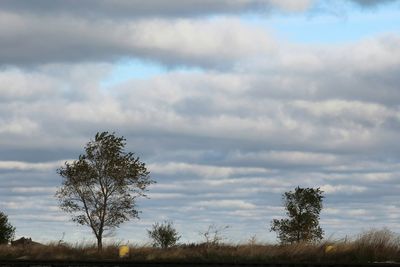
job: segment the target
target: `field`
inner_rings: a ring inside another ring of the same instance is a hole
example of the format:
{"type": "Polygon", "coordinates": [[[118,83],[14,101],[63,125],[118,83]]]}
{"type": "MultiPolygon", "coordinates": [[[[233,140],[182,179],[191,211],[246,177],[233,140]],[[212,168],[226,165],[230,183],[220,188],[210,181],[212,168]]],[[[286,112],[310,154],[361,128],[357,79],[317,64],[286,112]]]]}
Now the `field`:
{"type": "MultiPolygon", "coordinates": [[[[128,260],[137,261],[170,262],[255,262],[339,262],[400,262],[400,239],[398,235],[386,229],[365,232],[351,239],[335,240],[329,240],[316,244],[305,244],[305,243],[285,245],[259,244],[253,241],[242,245],[222,244],[216,245],[204,244],[185,244],[166,249],[138,246],[131,246],[128,260]]],[[[47,259],[70,260],[113,259],[118,259],[118,244],[106,245],[100,254],[94,245],[49,244],[45,245],[21,246],[0,246],[0,259],[47,259]]]]}

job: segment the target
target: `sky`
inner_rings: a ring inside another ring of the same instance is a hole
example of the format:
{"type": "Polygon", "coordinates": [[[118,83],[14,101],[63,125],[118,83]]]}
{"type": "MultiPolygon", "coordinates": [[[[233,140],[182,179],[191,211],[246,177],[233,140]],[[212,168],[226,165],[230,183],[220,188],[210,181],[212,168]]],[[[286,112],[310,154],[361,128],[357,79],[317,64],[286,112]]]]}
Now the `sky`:
{"type": "Polygon", "coordinates": [[[211,225],[230,227],[222,232],[226,242],[243,243],[255,236],[259,242],[277,242],[275,233],[269,231],[271,219],[285,217],[281,194],[297,187],[320,187],[325,195],[320,223],[325,232],[325,238],[338,239],[374,228],[386,227],[400,233],[400,148],[398,144],[400,127],[400,1],[394,0],[156,0],[90,0],[72,1],[50,0],[25,1],[1,0],[0,5],[0,208],[16,228],[16,238],[24,236],[42,242],[63,240],[78,243],[95,241],[89,228],[74,224],[59,208],[54,193],[61,184],[61,178],[56,171],[64,162],[76,159],[97,132],[108,131],[127,138],[126,151],[133,152],[147,165],[155,184],[149,187],[148,199],[138,199],[139,219],[124,223],[105,240],[139,245],[148,243],[147,230],[154,222],[173,221],[184,242],[202,242],[201,234],[211,225]]]}

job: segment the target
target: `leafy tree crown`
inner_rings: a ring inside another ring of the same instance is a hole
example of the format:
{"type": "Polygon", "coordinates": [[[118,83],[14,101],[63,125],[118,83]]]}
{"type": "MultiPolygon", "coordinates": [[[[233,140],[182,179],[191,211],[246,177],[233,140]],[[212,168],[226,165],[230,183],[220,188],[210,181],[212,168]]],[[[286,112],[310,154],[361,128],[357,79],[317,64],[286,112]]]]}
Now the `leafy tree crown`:
{"type": "Polygon", "coordinates": [[[294,192],[290,191],[283,194],[283,201],[288,218],[279,220],[275,219],[271,222],[271,231],[277,232],[278,237],[282,243],[305,242],[313,242],[322,239],[323,235],[323,230],[319,225],[320,213],[323,207],[322,203],[323,197],[324,199],[323,192],[318,188],[303,188],[297,187],[294,192]]]}
{"type": "Polygon", "coordinates": [[[7,244],[11,241],[13,240],[15,233],[15,227],[12,226],[8,220],[8,216],[2,212],[0,210],[0,244],[7,244]]]}
{"type": "Polygon", "coordinates": [[[114,133],[103,132],[95,134],[95,139],[87,143],[85,147],[85,153],[79,156],[79,158],[71,163],[67,162],[57,171],[63,179],[61,188],[57,191],[56,196],[59,200],[61,209],[71,214],[72,220],[82,225],[90,226],[98,241],[98,244],[101,248],[101,240],[104,233],[112,230],[117,227],[122,223],[132,218],[138,218],[138,213],[136,205],[136,198],[145,196],[146,189],[153,181],[149,178],[149,173],[144,163],[137,157],[133,153],[124,151],[126,141],[124,137],[116,137],[114,133]]]}

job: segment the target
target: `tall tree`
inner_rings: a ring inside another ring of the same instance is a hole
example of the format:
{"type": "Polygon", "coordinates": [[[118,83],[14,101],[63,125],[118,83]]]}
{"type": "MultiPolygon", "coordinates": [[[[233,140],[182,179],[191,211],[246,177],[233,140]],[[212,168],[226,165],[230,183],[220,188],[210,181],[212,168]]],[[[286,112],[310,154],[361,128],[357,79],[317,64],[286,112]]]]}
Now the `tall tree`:
{"type": "Polygon", "coordinates": [[[56,196],[59,200],[61,209],[71,214],[72,220],[82,225],[86,225],[90,227],[97,240],[98,249],[102,250],[102,239],[106,233],[118,227],[124,222],[132,218],[138,218],[138,213],[136,205],[136,198],[145,196],[146,188],[151,184],[155,182],[151,180],[148,171],[144,163],[139,160],[133,153],[124,151],[126,140],[124,137],[116,137],[113,133],[104,132],[95,134],[95,139],[87,143],[85,147],[85,153],[76,160],[71,163],[65,162],[64,166],[57,170],[58,174],[62,177],[62,185],[56,193],[56,196]]]}
{"type": "Polygon", "coordinates": [[[8,244],[14,237],[15,231],[15,227],[12,226],[8,220],[8,216],[2,212],[0,210],[0,244],[8,244]]]}
{"type": "Polygon", "coordinates": [[[271,231],[277,232],[278,237],[282,243],[305,242],[314,242],[322,239],[323,235],[323,230],[319,225],[320,213],[322,209],[323,192],[318,188],[303,188],[297,187],[293,193],[293,191],[285,192],[283,196],[283,200],[287,215],[289,218],[279,220],[275,219],[271,222],[271,231]]]}

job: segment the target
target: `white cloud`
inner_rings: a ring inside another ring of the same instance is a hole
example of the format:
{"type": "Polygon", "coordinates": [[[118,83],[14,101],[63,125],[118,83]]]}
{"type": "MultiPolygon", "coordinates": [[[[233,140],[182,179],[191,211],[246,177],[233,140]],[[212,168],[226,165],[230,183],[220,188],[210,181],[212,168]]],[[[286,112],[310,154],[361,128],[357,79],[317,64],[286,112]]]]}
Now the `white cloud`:
{"type": "Polygon", "coordinates": [[[184,197],[185,195],[177,193],[154,193],[150,192],[146,195],[151,199],[158,200],[171,200],[184,197]]]}
{"type": "Polygon", "coordinates": [[[228,200],[225,199],[221,200],[212,200],[200,201],[192,204],[194,205],[206,208],[218,208],[247,209],[255,209],[256,205],[253,204],[242,200],[228,200]]]}
{"type": "Polygon", "coordinates": [[[29,170],[38,171],[43,171],[54,170],[60,167],[65,161],[44,162],[36,163],[27,162],[15,161],[0,161],[0,169],[7,170],[20,170],[25,171],[29,170]]]}
{"type": "Polygon", "coordinates": [[[305,9],[310,7],[313,1],[314,0],[302,0],[298,1],[284,0],[272,0],[271,3],[280,7],[285,10],[299,11],[304,11],[305,9]]]}
{"type": "Polygon", "coordinates": [[[238,162],[242,161],[251,162],[264,162],[264,164],[292,165],[296,165],[313,166],[317,165],[319,166],[328,165],[330,166],[338,164],[340,161],[336,155],[330,154],[317,153],[313,152],[295,151],[268,151],[264,152],[239,153],[237,152],[230,155],[230,159],[238,162]]]}
{"type": "Polygon", "coordinates": [[[344,185],[340,184],[336,185],[325,184],[320,187],[322,191],[323,191],[327,194],[334,194],[336,193],[345,194],[362,193],[368,190],[368,188],[364,186],[350,185],[344,185]]]}
{"type": "Polygon", "coordinates": [[[155,173],[162,174],[178,174],[180,173],[193,175],[205,178],[217,178],[219,179],[236,175],[242,175],[244,174],[249,175],[253,173],[266,174],[270,172],[268,169],[262,168],[256,168],[234,167],[226,167],[205,165],[195,164],[190,164],[182,162],[170,162],[162,164],[158,163],[149,165],[150,169],[155,173]]]}
{"type": "Polygon", "coordinates": [[[7,120],[1,120],[0,118],[0,134],[12,134],[12,135],[16,134],[26,136],[32,133],[33,133],[37,132],[39,128],[38,124],[34,121],[27,118],[13,118],[15,119],[7,120]]]}
{"type": "Polygon", "coordinates": [[[140,48],[148,50],[152,50],[161,57],[172,56],[178,61],[187,62],[194,61],[206,65],[215,60],[220,63],[213,62],[214,65],[225,64],[234,61],[249,57],[256,57],[274,50],[275,44],[273,39],[269,37],[267,32],[263,31],[261,28],[245,26],[241,21],[232,19],[218,19],[210,21],[177,20],[172,22],[159,20],[147,21],[142,21],[133,26],[135,30],[131,36],[128,42],[140,48]]]}
{"type": "Polygon", "coordinates": [[[9,100],[8,101],[20,99],[21,100],[31,101],[37,98],[41,98],[45,95],[49,97],[53,96],[56,91],[57,81],[53,78],[47,75],[42,74],[38,74],[34,75],[29,73],[24,72],[18,69],[7,69],[0,72],[0,87],[1,101],[9,100]]]}
{"type": "Polygon", "coordinates": [[[343,60],[344,64],[365,74],[372,74],[375,72],[398,67],[400,60],[394,56],[400,54],[400,48],[397,46],[400,41],[400,37],[395,34],[386,34],[378,38],[371,38],[363,40],[359,43],[345,46],[341,52],[344,55],[343,60]]]}
{"type": "Polygon", "coordinates": [[[10,191],[16,193],[44,193],[53,194],[55,193],[57,188],[55,187],[13,187],[15,188],[11,188],[10,191]]]}
{"type": "Polygon", "coordinates": [[[347,213],[348,215],[353,216],[366,216],[368,213],[368,211],[364,209],[354,209],[352,210],[348,210],[347,213]]]}
{"type": "MultiPolygon", "coordinates": [[[[37,215],[38,214],[21,214],[19,215],[15,215],[14,214],[13,219],[16,219],[20,221],[31,221],[29,222],[35,221],[51,223],[62,223],[67,222],[70,218],[67,216],[61,214],[57,214],[57,216],[53,215],[51,215],[41,214],[39,218],[37,215]]],[[[45,237],[52,241],[56,241],[53,238],[45,237]]]]}
{"type": "Polygon", "coordinates": [[[386,172],[379,172],[375,173],[368,173],[364,175],[361,175],[361,179],[369,181],[384,182],[392,181],[396,178],[398,174],[394,173],[386,172]]]}
{"type": "Polygon", "coordinates": [[[341,210],[337,208],[324,207],[323,212],[324,214],[331,215],[336,215],[341,213],[341,210]]]}
{"type": "Polygon", "coordinates": [[[316,102],[306,101],[300,100],[302,101],[296,101],[293,103],[294,107],[300,108],[305,110],[314,116],[321,117],[344,117],[347,119],[358,120],[362,120],[369,121],[375,125],[380,126],[388,117],[395,117],[399,115],[399,111],[389,109],[382,104],[361,102],[361,101],[332,100],[316,102]]]}

